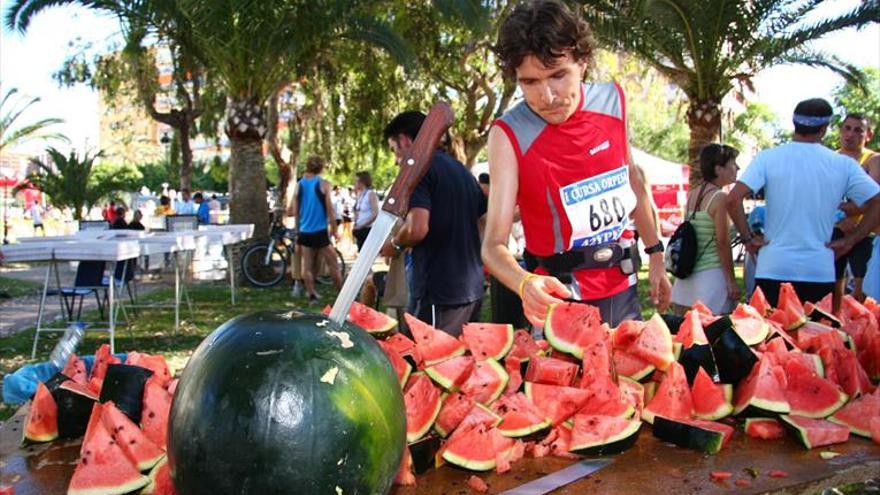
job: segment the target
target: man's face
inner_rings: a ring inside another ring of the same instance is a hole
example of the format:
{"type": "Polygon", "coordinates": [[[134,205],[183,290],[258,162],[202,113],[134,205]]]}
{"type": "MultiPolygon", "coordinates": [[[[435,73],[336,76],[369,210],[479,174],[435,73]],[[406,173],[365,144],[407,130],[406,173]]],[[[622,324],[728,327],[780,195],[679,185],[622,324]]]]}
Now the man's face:
{"type": "Polygon", "coordinates": [[[842,148],[848,151],[861,152],[864,147],[865,143],[871,139],[871,130],[868,126],[866,121],[862,119],[852,118],[846,118],[842,123],[840,129],[840,136],[842,148]]]}
{"type": "Polygon", "coordinates": [[[517,82],[529,107],[546,121],[551,124],[561,124],[574,114],[580,101],[581,83],[586,64],[582,62],[575,61],[570,54],[558,58],[556,64],[550,67],[546,66],[534,55],[527,55],[516,69],[517,82]]]}
{"type": "Polygon", "coordinates": [[[395,160],[398,165],[401,165],[406,153],[413,144],[413,140],[403,133],[395,137],[388,138],[388,144],[395,156],[395,160]]]}
{"type": "Polygon", "coordinates": [[[184,201],[189,201],[191,197],[191,195],[189,191],[183,191],[182,193],[182,197],[184,201]]]}

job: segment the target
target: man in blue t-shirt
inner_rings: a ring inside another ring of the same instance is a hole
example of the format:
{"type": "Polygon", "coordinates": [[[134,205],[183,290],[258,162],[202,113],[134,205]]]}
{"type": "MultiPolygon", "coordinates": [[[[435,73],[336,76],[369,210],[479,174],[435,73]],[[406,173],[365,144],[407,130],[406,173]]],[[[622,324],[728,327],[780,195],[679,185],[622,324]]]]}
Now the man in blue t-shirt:
{"type": "MultiPolygon", "coordinates": [[[[411,310],[416,317],[454,336],[461,334],[463,324],[478,317],[482,301],[484,280],[480,250],[480,224],[487,207],[486,199],[473,176],[464,165],[440,149],[434,154],[429,170],[417,186],[410,199],[410,208],[403,226],[384,246],[383,255],[395,256],[412,246],[412,273],[410,290],[414,305],[411,310]]],[[[394,118],[384,130],[384,136],[400,164],[406,152],[412,145],[425,118],[421,112],[405,112],[394,118]]]]}
{"type": "Polygon", "coordinates": [[[801,300],[815,302],[832,292],[835,279],[834,259],[848,251],[880,223],[880,188],[854,160],[824,147],[822,141],[833,113],[830,104],[821,98],[799,102],[793,114],[794,134],[791,142],[760,152],[745,171],[729,195],[728,210],[748,249],[757,255],[756,282],[772,305],[777,305],[780,283],[790,282],[801,300]],[[845,196],[865,209],[865,217],[858,227],[840,239],[830,242],[839,204],[845,196]],[[766,206],[763,236],[756,235],[749,226],[742,207],[743,198],[761,189],[765,190],[766,206]]]}

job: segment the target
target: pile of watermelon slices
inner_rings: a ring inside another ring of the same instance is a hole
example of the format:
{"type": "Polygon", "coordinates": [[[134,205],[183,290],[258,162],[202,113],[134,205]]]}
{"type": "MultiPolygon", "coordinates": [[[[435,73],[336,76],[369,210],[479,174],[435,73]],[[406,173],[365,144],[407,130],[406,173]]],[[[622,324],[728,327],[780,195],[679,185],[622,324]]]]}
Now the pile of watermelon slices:
{"type": "Polygon", "coordinates": [[[86,362],[72,353],[62,371],[45,383],[40,382],[29,409],[23,432],[23,443],[48,442],[60,438],[83,438],[78,461],[68,488],[68,495],[99,493],[108,495],[129,493],[138,490],[144,494],[170,495],[175,493],[165,455],[168,418],[177,380],[173,379],[163,356],[129,352],[124,365],[119,358],[110,354],[109,345],[104,344],[97,350],[91,372],[87,370],[86,362]]]}
{"type": "Polygon", "coordinates": [[[379,342],[396,371],[405,396],[408,446],[396,482],[407,485],[415,484],[415,475],[447,462],[470,470],[506,472],[520,457],[600,455],[620,453],[635,443],[643,421],[652,425],[653,434],[666,442],[714,455],[720,452],[739,428],[749,436],[766,439],[782,438],[788,432],[807,449],[847,441],[851,434],[872,438],[880,444],[880,390],[875,389],[880,351],[880,305],[869,299],[864,305],[847,296],[842,316],[830,316],[830,301],[803,305],[789,285],[782,288],[779,307],[772,308],[758,289],[749,304],[740,304],[731,315],[714,315],[700,302],[680,320],[654,315],[649,321],[625,321],[613,330],[603,323],[596,308],[583,304],[566,303],[551,307],[544,325],[545,340],[534,340],[528,332],[500,324],[474,323],[466,325],[458,340],[406,314],[413,340],[387,329],[379,342]]]}

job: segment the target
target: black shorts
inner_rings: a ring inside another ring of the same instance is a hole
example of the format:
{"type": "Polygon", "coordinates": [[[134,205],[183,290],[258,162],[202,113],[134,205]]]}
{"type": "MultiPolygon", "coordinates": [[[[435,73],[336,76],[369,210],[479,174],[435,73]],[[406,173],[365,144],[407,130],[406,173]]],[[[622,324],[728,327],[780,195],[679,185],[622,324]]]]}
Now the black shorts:
{"type": "Polygon", "coordinates": [[[455,337],[459,337],[462,333],[462,328],[464,324],[469,322],[478,321],[482,303],[482,299],[473,302],[457,305],[436,305],[432,304],[425,298],[416,300],[415,312],[415,316],[419,319],[431,325],[435,328],[443,331],[455,337]]]}
{"type": "Polygon", "coordinates": [[[299,233],[297,237],[297,244],[306,247],[316,249],[320,249],[330,245],[329,233],[325,230],[311,233],[299,233]]]}
{"type": "MultiPolygon", "coordinates": [[[[809,302],[816,303],[833,291],[834,283],[787,281],[791,283],[799,299],[804,303],[809,302]]],[[[781,284],[785,281],[770,279],[756,278],[756,286],[760,287],[770,305],[774,307],[778,306],[778,300],[781,284]]]]}
{"type": "MultiPolygon", "coordinates": [[[[835,278],[839,280],[844,278],[847,264],[849,264],[853,278],[864,278],[867,273],[867,268],[872,252],[874,236],[867,236],[859,242],[848,252],[835,261],[835,278]]],[[[835,240],[843,237],[843,232],[835,227],[831,240],[835,240]]]]}
{"type": "Polygon", "coordinates": [[[365,228],[354,229],[353,234],[356,240],[358,251],[360,251],[365,241],[369,234],[371,227],[363,227],[365,228]]]}

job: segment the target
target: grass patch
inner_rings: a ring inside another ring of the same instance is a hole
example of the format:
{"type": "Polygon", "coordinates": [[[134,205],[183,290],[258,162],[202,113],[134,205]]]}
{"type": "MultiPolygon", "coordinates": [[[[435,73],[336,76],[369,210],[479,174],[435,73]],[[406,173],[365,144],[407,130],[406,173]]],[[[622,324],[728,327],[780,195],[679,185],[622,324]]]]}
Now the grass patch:
{"type": "Polygon", "coordinates": [[[40,289],[42,288],[42,284],[17,279],[4,276],[0,276],[0,297],[6,297],[15,298],[34,294],[38,294],[40,289]]]}

